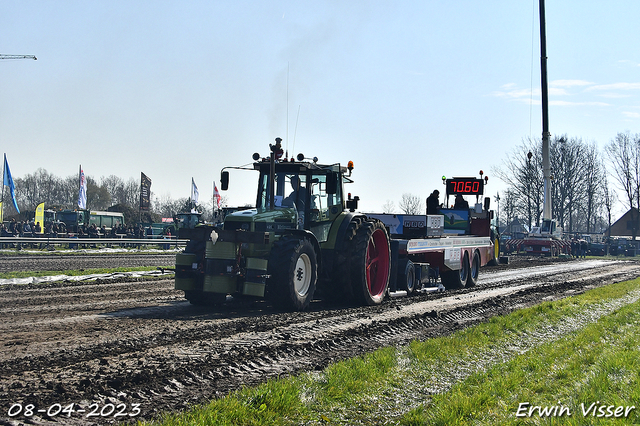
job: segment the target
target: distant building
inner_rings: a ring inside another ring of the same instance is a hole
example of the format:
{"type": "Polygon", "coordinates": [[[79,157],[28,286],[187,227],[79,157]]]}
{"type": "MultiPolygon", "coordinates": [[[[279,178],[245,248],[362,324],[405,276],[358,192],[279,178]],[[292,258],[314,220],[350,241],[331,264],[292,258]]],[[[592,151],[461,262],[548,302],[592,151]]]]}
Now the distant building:
{"type": "Polygon", "coordinates": [[[516,216],[504,229],[500,229],[502,234],[512,235],[527,232],[527,229],[520,219],[516,216]]]}
{"type": "MultiPolygon", "coordinates": [[[[619,219],[611,225],[610,232],[611,237],[629,237],[633,236],[634,220],[635,219],[636,236],[640,236],[640,215],[637,209],[633,208],[628,211],[619,219]]],[[[609,229],[603,234],[607,237],[609,236],[609,229]]]]}

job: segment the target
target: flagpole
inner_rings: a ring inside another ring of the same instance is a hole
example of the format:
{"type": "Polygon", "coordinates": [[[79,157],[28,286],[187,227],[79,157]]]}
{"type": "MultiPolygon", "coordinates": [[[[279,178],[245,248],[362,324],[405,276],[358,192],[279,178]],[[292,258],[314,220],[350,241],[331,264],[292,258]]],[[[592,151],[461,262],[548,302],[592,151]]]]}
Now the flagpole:
{"type": "Polygon", "coordinates": [[[140,194],[139,207],[139,221],[140,225],[142,222],[141,218],[142,204],[142,194],[143,188],[142,175],[143,173],[141,172],[140,194]]]}
{"type": "Polygon", "coordinates": [[[4,217],[3,213],[4,209],[4,179],[6,171],[5,169],[6,163],[6,153],[4,153],[3,170],[3,175],[2,192],[0,206],[1,211],[0,212],[0,217],[2,222],[4,221],[4,217]]]}

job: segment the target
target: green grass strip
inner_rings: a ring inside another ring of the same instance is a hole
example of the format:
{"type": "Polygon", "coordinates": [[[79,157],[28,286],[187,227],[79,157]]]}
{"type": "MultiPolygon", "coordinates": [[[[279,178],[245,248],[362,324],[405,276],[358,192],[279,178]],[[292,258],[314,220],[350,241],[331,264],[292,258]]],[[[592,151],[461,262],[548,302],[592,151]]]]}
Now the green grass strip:
{"type": "Polygon", "coordinates": [[[254,388],[246,388],[185,413],[168,415],[159,424],[168,425],[358,425],[398,424],[405,425],[421,425],[570,424],[628,424],[640,422],[639,407],[627,412],[627,417],[614,418],[616,407],[640,406],[640,279],[606,286],[581,295],[520,310],[446,337],[417,342],[401,347],[392,347],[330,366],[326,370],[269,382],[254,388]],[[564,416],[540,415],[555,410],[564,416]],[[524,406],[527,416],[515,416],[524,406]],[[610,404],[613,415],[606,417],[607,408],[610,404]],[[585,418],[582,403],[586,409],[593,408],[585,418]],[[529,416],[530,407],[539,407],[529,416]]]}
{"type": "Polygon", "coordinates": [[[481,425],[542,424],[557,425],[611,424],[615,420],[620,424],[635,424],[639,422],[640,400],[640,306],[637,301],[621,307],[591,323],[554,341],[540,345],[503,363],[497,363],[485,371],[481,369],[442,394],[434,395],[430,401],[404,415],[398,423],[406,425],[481,425]]]}

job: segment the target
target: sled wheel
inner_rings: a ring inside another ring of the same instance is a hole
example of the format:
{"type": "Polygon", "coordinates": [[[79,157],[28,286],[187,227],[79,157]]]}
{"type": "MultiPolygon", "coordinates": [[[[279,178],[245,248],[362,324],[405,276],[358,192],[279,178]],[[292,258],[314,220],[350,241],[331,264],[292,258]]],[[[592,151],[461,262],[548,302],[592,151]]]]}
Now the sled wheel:
{"type": "Polygon", "coordinates": [[[441,272],[441,276],[442,284],[448,289],[454,289],[463,288],[466,286],[467,280],[469,273],[469,258],[466,252],[460,270],[446,271],[441,272]]]}
{"type": "Polygon", "coordinates": [[[479,274],[480,266],[480,255],[478,251],[475,251],[473,255],[473,260],[472,260],[466,284],[468,287],[472,287],[476,285],[479,274]]]}
{"type": "MultiPolygon", "coordinates": [[[[416,277],[414,263],[407,259],[404,267],[402,272],[398,274],[399,289],[407,291],[407,294],[411,294],[415,291],[416,287],[416,277]]],[[[400,270],[400,266],[398,269],[400,270]]]]}

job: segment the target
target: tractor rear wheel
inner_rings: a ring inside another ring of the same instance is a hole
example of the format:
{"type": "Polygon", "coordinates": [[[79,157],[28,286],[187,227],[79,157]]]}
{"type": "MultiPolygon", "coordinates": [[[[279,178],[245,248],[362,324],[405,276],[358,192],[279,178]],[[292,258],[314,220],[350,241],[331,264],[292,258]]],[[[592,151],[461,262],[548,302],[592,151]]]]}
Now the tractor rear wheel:
{"type": "Polygon", "coordinates": [[[380,221],[373,219],[367,219],[357,230],[354,240],[355,244],[351,259],[351,272],[350,270],[352,292],[356,300],[364,305],[376,305],[381,303],[385,296],[388,287],[391,262],[389,238],[385,227],[380,221]]]}
{"type": "Polygon", "coordinates": [[[269,262],[270,279],[269,277],[270,298],[275,304],[284,308],[300,311],[308,307],[315,293],[317,278],[317,258],[313,245],[309,240],[290,237],[285,237],[274,244],[269,262]]]}

